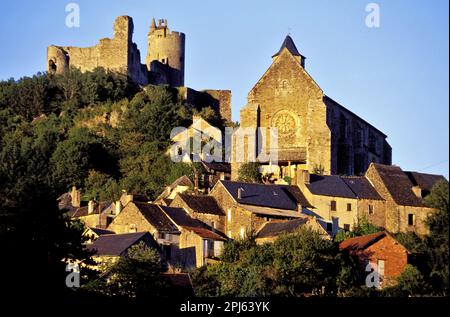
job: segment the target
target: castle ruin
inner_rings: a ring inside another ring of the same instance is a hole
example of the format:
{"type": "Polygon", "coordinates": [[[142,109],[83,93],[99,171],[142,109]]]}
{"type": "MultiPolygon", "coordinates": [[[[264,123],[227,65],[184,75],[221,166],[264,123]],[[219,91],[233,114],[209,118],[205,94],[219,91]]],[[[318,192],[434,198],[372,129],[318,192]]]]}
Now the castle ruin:
{"type": "Polygon", "coordinates": [[[58,46],[52,45],[47,48],[47,73],[52,74],[62,74],[70,67],[78,68],[83,72],[92,71],[96,68],[101,67],[108,71],[126,75],[130,80],[139,85],[167,85],[178,88],[184,98],[195,105],[203,107],[208,106],[216,110],[224,121],[231,121],[231,90],[214,90],[196,91],[190,88],[184,87],[185,51],[185,33],[171,31],[168,26],[167,20],[159,19],[157,25],[155,19],[152,20],[148,36],[148,52],[143,65],[141,61],[141,57],[139,49],[132,39],[134,26],[132,18],[128,16],[119,16],[114,23],[114,38],[102,38],[96,46],[83,48],[71,46],[58,46]]]}

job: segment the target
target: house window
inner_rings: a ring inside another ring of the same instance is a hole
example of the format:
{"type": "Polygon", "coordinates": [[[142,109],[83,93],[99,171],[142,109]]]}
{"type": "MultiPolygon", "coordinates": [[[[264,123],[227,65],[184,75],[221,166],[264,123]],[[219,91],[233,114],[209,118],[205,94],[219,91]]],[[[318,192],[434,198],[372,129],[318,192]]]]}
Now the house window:
{"type": "Polygon", "coordinates": [[[345,231],[350,231],[350,224],[344,224],[343,228],[344,228],[345,231]]]}
{"type": "Polygon", "coordinates": [[[410,226],[414,226],[415,224],[415,215],[410,213],[409,215],[408,213],[408,225],[410,226]]]}
{"type": "Polygon", "coordinates": [[[336,211],[337,207],[336,201],[331,201],[331,205],[330,208],[331,206],[331,211],[336,211]]]}
{"type": "Polygon", "coordinates": [[[245,239],[245,229],[246,228],[242,227],[240,229],[240,237],[241,239],[245,239]]]}
{"type": "Polygon", "coordinates": [[[326,228],[327,232],[332,232],[333,230],[333,224],[331,222],[327,222],[326,224],[326,228]]]}
{"type": "Polygon", "coordinates": [[[352,207],[351,203],[347,203],[347,211],[352,211],[352,207]]]}
{"type": "Polygon", "coordinates": [[[370,204],[368,206],[368,212],[369,214],[373,214],[374,212],[374,206],[370,204]]]}
{"type": "Polygon", "coordinates": [[[232,216],[232,214],[231,209],[228,209],[227,216],[228,222],[231,222],[232,216]]]}

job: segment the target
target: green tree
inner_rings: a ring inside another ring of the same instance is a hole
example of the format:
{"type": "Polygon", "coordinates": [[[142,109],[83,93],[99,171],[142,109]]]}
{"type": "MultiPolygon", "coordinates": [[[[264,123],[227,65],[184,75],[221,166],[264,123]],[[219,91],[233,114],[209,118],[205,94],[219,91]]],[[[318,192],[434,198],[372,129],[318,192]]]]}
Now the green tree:
{"type": "Polygon", "coordinates": [[[262,175],[259,169],[259,164],[255,162],[247,162],[249,163],[244,163],[239,167],[238,174],[238,180],[244,182],[257,183],[261,183],[262,181],[262,175]]]}
{"type": "Polygon", "coordinates": [[[434,293],[439,294],[448,295],[449,291],[449,186],[448,182],[443,180],[436,183],[433,187],[430,194],[425,198],[425,202],[429,207],[437,209],[427,220],[430,231],[430,233],[427,239],[429,264],[431,270],[430,275],[430,281],[434,293]]]}
{"type": "Polygon", "coordinates": [[[417,268],[409,264],[407,264],[401,275],[397,277],[397,283],[395,286],[389,287],[383,290],[383,293],[387,296],[393,296],[397,297],[402,296],[407,296],[422,295],[428,293],[428,287],[422,274],[417,268]]]}
{"type": "Polygon", "coordinates": [[[96,292],[110,296],[122,296],[134,298],[148,298],[158,296],[167,295],[168,284],[161,274],[163,270],[163,267],[160,260],[160,256],[157,251],[148,247],[143,241],[129,248],[126,256],[120,258],[117,263],[111,265],[107,272],[106,276],[100,280],[96,280],[85,287],[87,290],[96,292]]]}

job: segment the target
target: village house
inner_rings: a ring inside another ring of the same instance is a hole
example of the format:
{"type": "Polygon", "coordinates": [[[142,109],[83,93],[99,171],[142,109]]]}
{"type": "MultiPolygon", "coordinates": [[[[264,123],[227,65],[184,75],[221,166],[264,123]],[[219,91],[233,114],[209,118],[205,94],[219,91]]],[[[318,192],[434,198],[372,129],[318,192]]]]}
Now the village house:
{"type": "Polygon", "coordinates": [[[178,193],[182,193],[193,189],[194,185],[187,175],[183,175],[177,179],[170,185],[166,187],[163,191],[154,201],[156,204],[169,205],[174,198],[178,193]]]}
{"type": "Polygon", "coordinates": [[[173,268],[179,267],[185,269],[192,267],[204,265],[208,258],[217,258],[220,254],[226,237],[220,235],[210,230],[207,225],[196,219],[190,217],[184,209],[159,205],[151,203],[130,201],[108,227],[108,229],[117,233],[140,232],[149,232],[162,250],[166,261],[173,268]]]}
{"type": "Polygon", "coordinates": [[[226,232],[225,221],[225,213],[220,207],[214,197],[205,195],[200,195],[178,194],[173,200],[170,205],[172,207],[177,207],[182,208],[193,218],[197,219],[201,221],[207,225],[214,231],[218,231],[224,233],[226,232]]]}
{"type": "Polygon", "coordinates": [[[325,221],[327,225],[327,231],[335,235],[340,230],[353,231],[359,220],[364,218],[373,223],[384,228],[385,202],[368,180],[363,177],[347,177],[335,175],[325,175],[311,174],[307,171],[301,171],[297,183],[300,189],[313,206],[311,210],[315,216],[325,221]]]}
{"type": "Polygon", "coordinates": [[[369,274],[367,267],[369,263],[372,270],[378,273],[380,278],[380,287],[390,286],[395,283],[396,278],[402,273],[408,261],[408,250],[394,239],[391,235],[383,231],[368,235],[356,237],[344,240],[339,245],[340,250],[345,250],[357,258],[361,266],[361,270],[365,275],[369,274]]]}
{"type": "Polygon", "coordinates": [[[212,262],[216,262],[221,254],[223,249],[224,242],[228,240],[225,235],[214,232],[209,229],[207,225],[197,219],[192,218],[184,209],[180,208],[161,206],[161,208],[164,212],[173,222],[177,227],[180,232],[179,241],[178,245],[174,246],[174,255],[171,261],[174,265],[186,268],[199,267],[212,262]]]}
{"type": "Polygon", "coordinates": [[[83,236],[87,238],[86,244],[90,244],[92,243],[100,237],[100,236],[110,234],[115,234],[115,232],[109,230],[93,227],[88,227],[84,230],[83,235],[83,236]]]}
{"type": "Polygon", "coordinates": [[[304,217],[288,221],[273,221],[265,223],[259,230],[256,234],[255,238],[256,244],[270,243],[275,241],[280,235],[290,233],[297,231],[301,228],[308,228],[319,233],[324,239],[331,239],[331,236],[329,234],[317,220],[315,217],[308,216],[304,216],[304,217]]]}
{"type": "Polygon", "coordinates": [[[258,231],[266,222],[276,220],[290,220],[303,217],[310,205],[297,186],[282,185],[260,184],[239,182],[220,180],[211,191],[210,195],[215,198],[218,204],[225,213],[225,232],[228,237],[234,239],[244,239],[247,235],[258,231]]]}
{"type": "Polygon", "coordinates": [[[96,264],[96,268],[103,270],[102,266],[114,263],[121,257],[126,256],[130,247],[136,245],[142,241],[147,247],[152,248],[159,251],[158,245],[149,232],[135,232],[133,233],[109,234],[101,235],[91,244],[87,245],[88,250],[94,253],[92,257],[96,264]]]}
{"type": "Polygon", "coordinates": [[[426,220],[430,214],[434,213],[434,209],[425,206],[423,199],[431,190],[431,188],[438,180],[445,180],[443,176],[426,174],[415,172],[404,172],[400,167],[371,163],[364,177],[366,177],[386,202],[385,223],[384,227],[389,232],[395,233],[400,232],[414,232],[420,235],[426,235],[428,231],[426,220]]]}

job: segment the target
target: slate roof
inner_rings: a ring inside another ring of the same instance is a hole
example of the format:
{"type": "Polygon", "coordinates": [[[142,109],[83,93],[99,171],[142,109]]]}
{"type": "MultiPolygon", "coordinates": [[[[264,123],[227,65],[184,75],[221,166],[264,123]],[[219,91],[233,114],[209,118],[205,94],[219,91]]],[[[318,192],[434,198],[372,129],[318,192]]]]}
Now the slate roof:
{"type": "Polygon", "coordinates": [[[305,198],[298,202],[296,198],[301,198],[300,196],[291,194],[296,190],[290,188],[286,190],[286,185],[260,184],[239,182],[222,180],[220,181],[228,192],[230,193],[234,200],[241,204],[258,206],[278,209],[297,210],[297,203],[300,203],[302,206],[309,205],[305,198]],[[238,189],[241,188],[241,199],[238,198],[238,189]]]}
{"type": "Polygon", "coordinates": [[[95,234],[99,236],[107,234],[115,234],[115,232],[108,230],[100,228],[90,227],[88,228],[95,233],[95,234]]]}
{"type": "Polygon", "coordinates": [[[88,250],[95,251],[96,255],[103,256],[119,256],[126,252],[128,248],[142,240],[147,234],[150,239],[151,235],[147,232],[138,232],[136,233],[114,234],[102,235],[95,241],[90,245],[87,246],[88,250]]]}
{"type": "Polygon", "coordinates": [[[383,199],[371,184],[366,177],[353,177],[345,176],[347,177],[342,177],[342,179],[346,184],[354,193],[358,198],[363,199],[379,200],[383,200],[383,199]]]}
{"type": "Polygon", "coordinates": [[[158,205],[150,203],[137,202],[133,202],[140,211],[145,218],[156,230],[160,232],[171,233],[179,233],[178,229],[173,222],[172,222],[158,205]]]}
{"type": "Polygon", "coordinates": [[[200,227],[204,227],[204,224],[200,221],[196,219],[190,217],[183,208],[170,207],[166,206],[159,206],[175,224],[179,226],[200,227]]]}
{"type": "Polygon", "coordinates": [[[305,212],[304,214],[305,208],[302,209],[302,213],[296,210],[292,210],[280,209],[264,207],[260,206],[239,204],[240,207],[246,210],[255,214],[266,216],[272,216],[280,218],[296,218],[305,217],[303,216],[307,214],[305,212]]]}
{"type": "MultiPolygon", "coordinates": [[[[105,202],[100,202],[96,207],[95,205],[93,212],[90,214],[99,214],[111,207],[112,203],[112,201],[103,201],[105,202]]],[[[72,214],[71,217],[74,218],[82,217],[90,215],[89,214],[89,210],[88,206],[78,207],[72,214]]]]}
{"type": "Polygon", "coordinates": [[[413,184],[409,179],[407,175],[402,171],[400,167],[396,166],[387,165],[372,163],[374,167],[380,176],[385,186],[391,195],[394,200],[398,205],[411,206],[416,206],[420,207],[424,206],[421,199],[416,196],[412,190],[413,184]]]}
{"type": "Polygon", "coordinates": [[[446,181],[445,177],[441,175],[429,174],[411,171],[405,171],[404,173],[406,174],[411,182],[414,186],[418,186],[423,190],[429,192],[431,192],[431,190],[435,183],[442,180],[446,181]]]}
{"type": "Polygon", "coordinates": [[[231,164],[227,163],[219,162],[208,162],[202,161],[201,163],[208,169],[226,173],[231,173],[231,164]]]}
{"type": "Polygon", "coordinates": [[[199,213],[219,215],[223,215],[225,214],[218,204],[214,197],[210,196],[189,195],[187,194],[178,194],[183,201],[185,202],[188,207],[194,211],[199,213]]]}
{"type": "Polygon", "coordinates": [[[287,48],[290,53],[295,56],[301,56],[303,57],[303,55],[301,55],[297,49],[293,40],[289,35],[287,35],[280,48],[278,52],[271,57],[273,57],[278,56],[284,48],[287,48]]]}
{"type": "Polygon", "coordinates": [[[356,195],[344,181],[340,176],[334,175],[322,175],[310,174],[310,183],[306,185],[312,194],[318,195],[340,197],[357,199],[356,195]]]}
{"type": "Polygon", "coordinates": [[[306,224],[308,222],[308,218],[304,217],[305,218],[301,218],[283,222],[275,221],[269,222],[264,225],[258,232],[256,238],[263,238],[276,236],[282,233],[289,233],[293,232],[297,229],[302,225],[306,224]]]}

